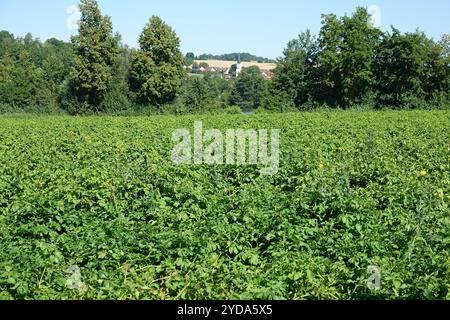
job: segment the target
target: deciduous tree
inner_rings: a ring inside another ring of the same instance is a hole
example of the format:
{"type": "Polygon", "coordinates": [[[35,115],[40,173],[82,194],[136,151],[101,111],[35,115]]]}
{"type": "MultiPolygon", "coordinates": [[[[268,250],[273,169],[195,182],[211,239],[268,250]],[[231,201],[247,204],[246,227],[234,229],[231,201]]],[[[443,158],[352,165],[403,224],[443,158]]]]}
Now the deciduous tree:
{"type": "Polygon", "coordinates": [[[166,103],[172,102],[175,98],[182,84],[182,80],[185,76],[184,63],[184,59],[180,49],[180,41],[174,30],[158,17],[154,15],[145,27],[139,39],[140,50],[133,54],[130,75],[130,83],[131,89],[137,93],[140,102],[149,103],[159,106],[166,103]]]}
{"type": "Polygon", "coordinates": [[[231,93],[230,102],[233,105],[237,105],[244,109],[255,109],[260,107],[263,103],[266,96],[266,84],[264,78],[263,78],[259,69],[256,65],[248,68],[244,68],[239,76],[233,89],[231,93]]]}
{"type": "Polygon", "coordinates": [[[113,29],[110,17],[102,15],[99,8],[96,0],[81,0],[80,6],[81,18],[79,25],[79,34],[71,38],[75,53],[75,57],[73,66],[70,73],[71,87],[77,99],[77,100],[91,104],[96,109],[111,86],[113,75],[113,67],[118,59],[120,35],[113,35],[113,29]]]}
{"type": "Polygon", "coordinates": [[[320,54],[317,61],[317,68],[319,69],[320,89],[319,99],[324,101],[331,105],[347,106],[353,102],[357,102],[364,98],[371,90],[374,84],[373,66],[375,49],[381,36],[381,31],[371,27],[368,23],[370,16],[365,8],[359,7],[351,17],[345,16],[339,19],[335,14],[327,15],[323,15],[322,27],[320,32],[319,41],[319,48],[320,54]]]}

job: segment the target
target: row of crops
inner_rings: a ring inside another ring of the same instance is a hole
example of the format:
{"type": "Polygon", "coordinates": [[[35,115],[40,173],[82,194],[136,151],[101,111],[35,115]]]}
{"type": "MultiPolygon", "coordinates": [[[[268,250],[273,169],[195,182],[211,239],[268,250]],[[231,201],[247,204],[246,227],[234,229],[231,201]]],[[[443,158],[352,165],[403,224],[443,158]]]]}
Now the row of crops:
{"type": "Polygon", "coordinates": [[[239,116],[206,116],[201,119],[205,128],[231,129],[235,128],[280,129],[281,147],[279,172],[273,176],[261,176],[258,165],[242,166],[174,165],[170,160],[173,144],[171,137],[173,130],[181,128],[191,129],[199,117],[110,118],[106,117],[78,118],[60,117],[18,118],[0,118],[0,299],[425,299],[450,298],[450,111],[418,112],[356,112],[239,116]],[[381,271],[381,286],[372,290],[367,287],[367,269],[374,265],[381,271]]]}

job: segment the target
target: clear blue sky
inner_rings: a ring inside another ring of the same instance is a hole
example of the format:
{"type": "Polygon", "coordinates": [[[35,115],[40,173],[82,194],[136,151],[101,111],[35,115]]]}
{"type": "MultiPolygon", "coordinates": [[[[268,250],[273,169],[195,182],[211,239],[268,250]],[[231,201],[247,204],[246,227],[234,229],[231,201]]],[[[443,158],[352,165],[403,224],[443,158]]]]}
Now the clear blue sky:
{"type": "MultiPolygon", "coordinates": [[[[229,0],[225,1],[197,0],[184,1],[180,0],[99,0],[101,10],[112,18],[114,29],[122,34],[124,43],[136,47],[139,34],[151,15],[158,15],[176,30],[181,39],[183,52],[206,53],[219,54],[233,52],[247,52],[272,58],[279,57],[288,40],[293,38],[300,32],[310,28],[315,34],[320,30],[321,13],[351,14],[357,6],[377,5],[381,10],[381,19],[382,29],[389,29],[391,24],[403,31],[413,31],[418,28],[434,38],[438,38],[445,33],[450,33],[450,0],[411,1],[403,0],[340,0],[336,1],[324,0],[279,0],[275,1],[255,0],[229,0]]],[[[43,40],[53,37],[67,41],[76,31],[67,28],[67,8],[71,5],[78,4],[78,0],[0,0],[0,30],[6,29],[18,36],[23,36],[28,32],[43,40]]]]}

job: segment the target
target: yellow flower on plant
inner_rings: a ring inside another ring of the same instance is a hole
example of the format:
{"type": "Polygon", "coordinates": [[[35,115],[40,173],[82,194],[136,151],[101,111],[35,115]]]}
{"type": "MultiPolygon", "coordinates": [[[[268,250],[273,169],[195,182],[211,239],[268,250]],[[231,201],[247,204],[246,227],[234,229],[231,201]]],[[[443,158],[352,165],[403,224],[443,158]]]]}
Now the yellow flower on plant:
{"type": "Polygon", "coordinates": [[[325,165],[322,163],[319,164],[319,169],[322,170],[326,169],[325,168],[325,165]]]}
{"type": "Polygon", "coordinates": [[[421,176],[425,176],[429,173],[425,170],[422,170],[420,173],[421,176]]]}

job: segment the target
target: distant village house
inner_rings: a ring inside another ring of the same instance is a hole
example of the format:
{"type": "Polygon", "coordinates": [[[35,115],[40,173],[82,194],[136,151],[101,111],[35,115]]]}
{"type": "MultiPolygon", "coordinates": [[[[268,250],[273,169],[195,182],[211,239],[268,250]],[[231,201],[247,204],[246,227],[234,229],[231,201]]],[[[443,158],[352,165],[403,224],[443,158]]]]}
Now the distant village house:
{"type": "Polygon", "coordinates": [[[277,65],[274,63],[260,63],[256,61],[248,62],[241,62],[239,57],[237,61],[211,60],[196,60],[191,67],[192,73],[203,74],[207,73],[218,76],[222,78],[229,79],[234,76],[239,76],[243,69],[252,66],[257,66],[260,70],[261,74],[265,80],[270,80],[275,76],[273,71],[277,65]],[[233,69],[233,72],[230,71],[233,69]]]}

